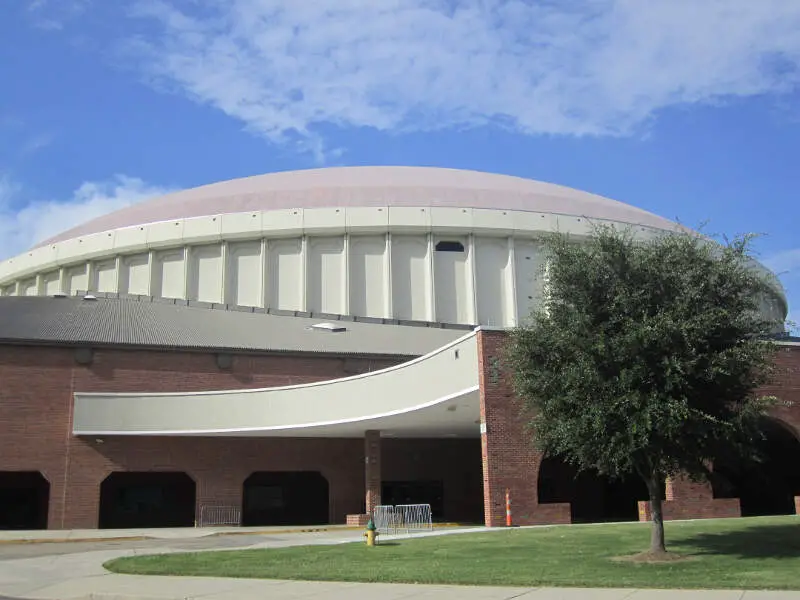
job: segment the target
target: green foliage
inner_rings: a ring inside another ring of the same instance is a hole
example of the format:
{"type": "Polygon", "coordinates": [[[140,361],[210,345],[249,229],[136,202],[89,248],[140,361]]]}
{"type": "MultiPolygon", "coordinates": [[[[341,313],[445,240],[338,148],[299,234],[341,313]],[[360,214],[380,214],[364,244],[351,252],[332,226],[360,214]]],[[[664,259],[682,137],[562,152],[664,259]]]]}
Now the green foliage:
{"type": "Polygon", "coordinates": [[[566,234],[554,234],[544,241],[547,256],[547,296],[541,309],[532,314],[529,321],[512,332],[507,355],[517,392],[529,411],[531,429],[538,445],[550,454],[559,455],[581,469],[595,469],[614,478],[634,472],[646,479],[684,472],[699,476],[721,447],[751,448],[758,435],[758,422],[772,399],[756,397],[756,391],[770,376],[774,344],[767,339],[777,326],[759,314],[759,301],[770,292],[763,275],[752,268],[748,236],[721,245],[695,235],[672,233],[637,241],[630,232],[598,225],[588,240],[577,243],[566,234]]]}

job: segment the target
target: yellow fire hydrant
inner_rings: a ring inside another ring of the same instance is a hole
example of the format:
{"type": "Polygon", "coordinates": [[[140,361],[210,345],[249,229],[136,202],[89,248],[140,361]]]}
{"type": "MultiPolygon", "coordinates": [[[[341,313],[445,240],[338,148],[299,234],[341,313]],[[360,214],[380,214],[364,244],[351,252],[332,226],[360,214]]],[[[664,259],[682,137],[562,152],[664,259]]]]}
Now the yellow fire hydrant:
{"type": "Polygon", "coordinates": [[[364,535],[366,539],[367,546],[375,546],[377,540],[378,532],[373,520],[370,518],[366,526],[366,531],[364,535]]]}

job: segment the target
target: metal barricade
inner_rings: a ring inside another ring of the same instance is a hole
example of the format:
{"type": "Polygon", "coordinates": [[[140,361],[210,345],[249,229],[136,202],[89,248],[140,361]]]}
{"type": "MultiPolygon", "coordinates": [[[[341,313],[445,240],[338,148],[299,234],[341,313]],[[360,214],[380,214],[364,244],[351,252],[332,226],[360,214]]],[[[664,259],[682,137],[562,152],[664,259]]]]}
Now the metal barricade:
{"type": "Polygon", "coordinates": [[[222,527],[237,527],[241,525],[241,510],[239,506],[225,505],[212,505],[201,505],[199,513],[198,527],[211,527],[215,526],[222,527]]]}
{"type": "Polygon", "coordinates": [[[395,507],[390,505],[380,505],[375,507],[374,511],[372,515],[373,522],[378,532],[384,535],[394,533],[396,529],[396,518],[395,507]]]}
{"type": "Polygon", "coordinates": [[[430,504],[412,504],[410,505],[382,505],[375,507],[372,518],[378,532],[385,535],[392,535],[409,534],[432,530],[432,516],[430,504]]]}
{"type": "Polygon", "coordinates": [[[395,507],[399,518],[399,526],[407,533],[432,530],[432,516],[430,504],[411,504],[409,505],[399,505],[395,507]]]}

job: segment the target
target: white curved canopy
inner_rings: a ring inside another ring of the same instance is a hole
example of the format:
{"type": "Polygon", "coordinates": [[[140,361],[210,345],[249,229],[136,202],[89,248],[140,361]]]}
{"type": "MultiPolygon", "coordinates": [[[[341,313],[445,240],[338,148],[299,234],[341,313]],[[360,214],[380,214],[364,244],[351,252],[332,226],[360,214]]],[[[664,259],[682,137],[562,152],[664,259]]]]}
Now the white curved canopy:
{"type": "Polygon", "coordinates": [[[73,433],[78,435],[263,436],[312,437],[360,437],[368,430],[378,430],[395,437],[475,437],[479,435],[478,362],[477,333],[471,333],[426,355],[403,364],[366,374],[318,383],[272,388],[186,393],[75,393],[73,433]]]}

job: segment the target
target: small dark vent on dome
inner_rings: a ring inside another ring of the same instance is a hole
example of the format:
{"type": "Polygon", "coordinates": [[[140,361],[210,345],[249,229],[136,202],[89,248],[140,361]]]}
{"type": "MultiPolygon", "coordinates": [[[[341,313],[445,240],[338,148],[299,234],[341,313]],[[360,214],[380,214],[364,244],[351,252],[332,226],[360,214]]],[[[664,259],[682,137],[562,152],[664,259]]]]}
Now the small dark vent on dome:
{"type": "Polygon", "coordinates": [[[435,250],[439,252],[464,252],[465,250],[464,246],[461,242],[457,241],[443,241],[438,242],[435,247],[435,250]]]}
{"type": "Polygon", "coordinates": [[[347,330],[345,326],[337,323],[327,322],[313,324],[308,328],[319,331],[336,332],[343,332],[347,330]]]}

